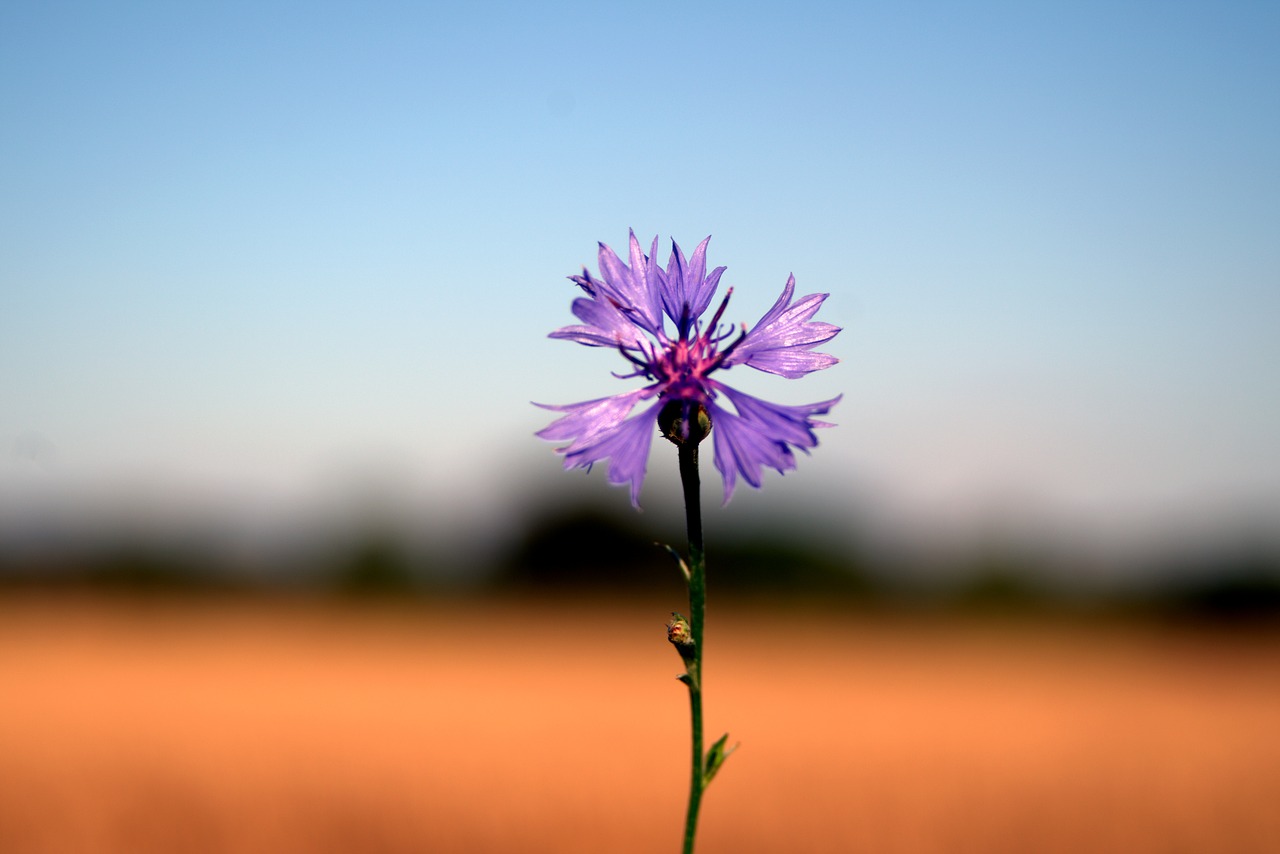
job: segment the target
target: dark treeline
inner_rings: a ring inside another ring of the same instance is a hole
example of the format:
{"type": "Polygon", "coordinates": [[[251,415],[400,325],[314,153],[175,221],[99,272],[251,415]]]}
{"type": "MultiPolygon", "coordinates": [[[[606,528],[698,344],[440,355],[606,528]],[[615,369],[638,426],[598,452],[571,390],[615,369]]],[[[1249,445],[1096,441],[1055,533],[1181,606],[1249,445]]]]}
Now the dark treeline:
{"type": "MultiPolygon", "coordinates": [[[[684,592],[673,557],[656,542],[637,514],[581,503],[549,508],[485,561],[458,569],[457,561],[409,543],[389,526],[373,526],[358,535],[330,538],[322,546],[306,539],[262,553],[230,555],[201,543],[154,542],[139,534],[94,542],[46,542],[39,548],[0,545],[0,592],[34,589],[244,595],[298,592],[367,599],[496,595],[587,595],[613,592],[678,597],[684,592]]],[[[1280,624],[1280,555],[1262,548],[1200,550],[1190,557],[1149,558],[1131,574],[1145,581],[1111,588],[1062,584],[1063,573],[1024,548],[1016,552],[987,548],[976,554],[952,554],[924,559],[888,550],[840,546],[778,526],[744,526],[721,532],[713,546],[711,570],[717,596],[811,598],[871,607],[922,607],[998,612],[1090,608],[1173,615],[1211,622],[1280,624]]]]}

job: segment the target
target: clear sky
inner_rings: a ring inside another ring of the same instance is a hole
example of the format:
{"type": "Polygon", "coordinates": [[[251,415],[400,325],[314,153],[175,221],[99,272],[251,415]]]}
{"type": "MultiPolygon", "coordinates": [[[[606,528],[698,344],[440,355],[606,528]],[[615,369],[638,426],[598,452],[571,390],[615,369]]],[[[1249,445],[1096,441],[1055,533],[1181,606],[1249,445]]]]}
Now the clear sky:
{"type": "MultiPolygon", "coordinates": [[[[528,401],[570,402],[624,390],[617,356],[544,337],[571,320],[569,274],[594,261],[596,240],[622,247],[628,228],[691,248],[706,235],[735,292],[729,320],[754,322],[794,272],[800,293],[830,292],[821,317],[845,328],[829,348],[843,363],[795,383],[739,369],[728,379],[758,395],[796,404],[846,394],[813,457],[732,504],[765,511],[817,496],[833,516],[913,531],[1049,529],[1092,541],[1280,520],[1280,5],[1266,2],[627,4],[254,3],[7,3],[0,7],[0,511],[12,527],[40,517],[129,504],[156,516],[211,513],[248,526],[305,515],[367,488],[429,507],[434,525],[483,520],[568,477],[591,479],[605,501],[627,502],[596,472],[563,474],[550,446],[530,436],[550,419],[528,401]]],[[[653,460],[644,503],[664,501],[666,457],[653,460]]]]}

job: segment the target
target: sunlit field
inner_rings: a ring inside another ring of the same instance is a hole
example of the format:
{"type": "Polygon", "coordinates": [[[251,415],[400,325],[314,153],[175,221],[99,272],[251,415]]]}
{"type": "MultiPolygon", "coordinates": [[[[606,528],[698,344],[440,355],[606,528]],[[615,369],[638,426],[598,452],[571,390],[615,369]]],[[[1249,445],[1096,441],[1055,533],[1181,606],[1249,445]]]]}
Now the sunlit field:
{"type": "MultiPolygon", "coordinates": [[[[665,641],[663,603],[592,605],[572,603],[367,604],[100,600],[25,596],[0,599],[0,852],[661,852],[678,850],[687,782],[686,698],[677,657],[665,641]]],[[[908,617],[713,603],[706,650],[707,734],[742,742],[707,795],[700,852],[1266,852],[1280,850],[1280,635],[1108,623],[908,617]]]]}

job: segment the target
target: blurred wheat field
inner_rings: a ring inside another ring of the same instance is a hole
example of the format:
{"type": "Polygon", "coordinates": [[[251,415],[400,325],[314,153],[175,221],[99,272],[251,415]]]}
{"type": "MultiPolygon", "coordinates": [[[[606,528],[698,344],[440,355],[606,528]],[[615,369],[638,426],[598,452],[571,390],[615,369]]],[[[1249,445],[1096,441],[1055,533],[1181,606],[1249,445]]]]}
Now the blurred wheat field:
{"type": "MultiPolygon", "coordinates": [[[[676,655],[666,645],[661,605],[565,603],[341,607],[332,604],[0,598],[0,852],[661,852],[678,850],[687,780],[687,707],[676,655]]],[[[1117,625],[988,623],[713,604],[706,641],[707,734],[742,742],[707,795],[700,852],[1271,852],[1280,847],[1280,635],[1216,635],[1117,625]]]]}

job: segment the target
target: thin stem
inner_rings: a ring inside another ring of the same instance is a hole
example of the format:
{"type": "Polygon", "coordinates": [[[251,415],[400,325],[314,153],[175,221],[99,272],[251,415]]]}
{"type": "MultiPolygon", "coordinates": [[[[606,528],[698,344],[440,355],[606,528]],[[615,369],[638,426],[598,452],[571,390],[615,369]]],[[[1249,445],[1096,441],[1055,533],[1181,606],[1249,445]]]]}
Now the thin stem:
{"type": "Polygon", "coordinates": [[[693,854],[701,799],[706,784],[704,767],[701,674],[705,609],[705,565],[700,504],[697,443],[687,442],[679,445],[679,465],[684,495],[689,546],[689,571],[690,629],[693,642],[693,660],[687,664],[687,686],[689,690],[692,734],[692,771],[683,847],[684,854],[693,854]]]}
{"type": "Polygon", "coordinates": [[[703,540],[700,501],[700,482],[698,470],[698,445],[691,443],[678,445],[680,471],[686,510],[687,531],[691,557],[702,558],[703,540]]]}

